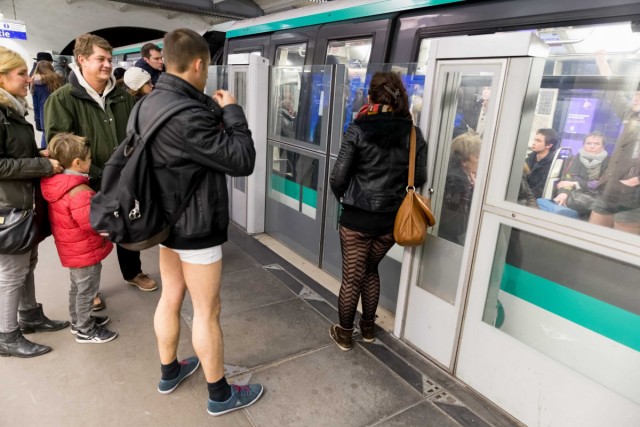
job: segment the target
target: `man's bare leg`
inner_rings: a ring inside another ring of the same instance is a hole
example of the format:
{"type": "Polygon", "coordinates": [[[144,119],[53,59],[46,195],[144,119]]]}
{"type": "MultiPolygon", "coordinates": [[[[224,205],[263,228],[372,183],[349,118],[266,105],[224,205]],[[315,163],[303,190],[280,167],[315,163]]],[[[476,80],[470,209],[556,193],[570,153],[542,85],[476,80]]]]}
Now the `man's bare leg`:
{"type": "Polygon", "coordinates": [[[208,383],[216,382],[224,376],[223,355],[223,337],[219,322],[220,310],[220,285],[222,269],[222,260],[206,265],[182,263],[182,269],[187,287],[190,293],[194,310],[192,341],[195,351],[201,361],[206,379],[208,383]]]}
{"type": "Polygon", "coordinates": [[[186,284],[183,275],[182,264],[178,254],[167,248],[160,247],[160,270],[162,282],[162,287],[161,296],[155,312],[154,323],[161,363],[166,365],[176,360],[180,329],[180,311],[185,293],[186,289],[186,284]]]}

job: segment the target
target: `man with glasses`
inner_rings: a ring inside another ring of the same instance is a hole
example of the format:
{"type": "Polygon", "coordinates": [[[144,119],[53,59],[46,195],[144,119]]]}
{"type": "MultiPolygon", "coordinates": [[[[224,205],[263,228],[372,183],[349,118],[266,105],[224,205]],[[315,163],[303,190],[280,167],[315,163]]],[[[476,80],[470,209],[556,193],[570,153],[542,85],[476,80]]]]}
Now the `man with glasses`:
{"type": "Polygon", "coordinates": [[[161,48],[153,43],[147,43],[141,47],[141,58],[133,65],[136,67],[142,68],[151,75],[151,83],[155,86],[158,78],[164,70],[164,63],[161,48]]]}

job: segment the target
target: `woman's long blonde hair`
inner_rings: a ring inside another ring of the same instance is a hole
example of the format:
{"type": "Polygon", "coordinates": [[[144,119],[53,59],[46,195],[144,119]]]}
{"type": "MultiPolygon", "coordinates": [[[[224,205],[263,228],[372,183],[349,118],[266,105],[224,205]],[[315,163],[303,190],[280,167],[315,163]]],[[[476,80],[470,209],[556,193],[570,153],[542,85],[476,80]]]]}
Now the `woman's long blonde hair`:
{"type": "Polygon", "coordinates": [[[26,63],[22,57],[14,51],[0,45],[0,74],[5,74],[15,69],[23,66],[26,67],[26,63]]]}

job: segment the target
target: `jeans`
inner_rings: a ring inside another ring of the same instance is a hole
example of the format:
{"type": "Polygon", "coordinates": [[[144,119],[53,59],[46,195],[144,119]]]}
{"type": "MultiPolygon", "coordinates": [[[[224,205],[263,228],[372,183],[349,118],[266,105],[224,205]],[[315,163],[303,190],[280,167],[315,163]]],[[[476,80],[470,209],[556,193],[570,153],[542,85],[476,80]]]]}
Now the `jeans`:
{"type": "Polygon", "coordinates": [[[118,245],[117,244],[116,248],[118,260],[120,268],[123,278],[127,281],[132,279],[136,277],[142,271],[141,268],[140,251],[130,251],[118,245]]]}
{"type": "Polygon", "coordinates": [[[18,329],[18,310],[27,310],[39,307],[35,297],[35,289],[34,272],[38,259],[38,247],[36,244],[30,252],[17,255],[0,255],[0,332],[5,333],[12,332],[18,329]]]}
{"type": "Polygon", "coordinates": [[[71,285],[69,293],[69,312],[72,322],[80,332],[88,332],[93,328],[95,321],[90,315],[92,311],[92,302],[97,293],[99,288],[102,265],[99,261],[97,264],[91,266],[79,268],[70,268],[70,273],[71,285]]]}

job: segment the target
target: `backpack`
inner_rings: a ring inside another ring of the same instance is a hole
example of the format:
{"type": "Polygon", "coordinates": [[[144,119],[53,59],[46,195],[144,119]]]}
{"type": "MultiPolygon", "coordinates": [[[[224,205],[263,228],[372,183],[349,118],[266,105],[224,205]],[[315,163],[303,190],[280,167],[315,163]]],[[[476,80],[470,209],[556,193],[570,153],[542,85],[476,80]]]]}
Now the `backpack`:
{"type": "Polygon", "coordinates": [[[107,237],[113,242],[129,250],[138,251],[152,247],[164,241],[169,235],[171,227],[177,222],[187,205],[197,186],[192,186],[177,210],[168,219],[159,197],[159,192],[147,143],[158,129],[178,112],[195,107],[203,107],[199,102],[182,100],[165,106],[150,120],[142,132],[138,132],[138,115],[141,105],[146,99],[141,99],[134,107],[127,125],[127,135],[104,166],[100,191],[92,197],[90,209],[90,224],[100,234],[107,237]]]}

